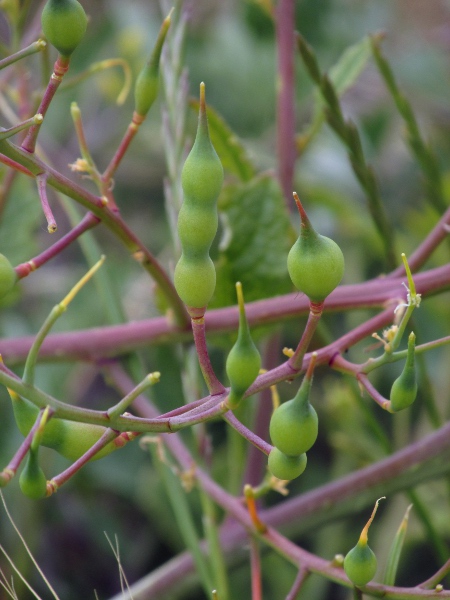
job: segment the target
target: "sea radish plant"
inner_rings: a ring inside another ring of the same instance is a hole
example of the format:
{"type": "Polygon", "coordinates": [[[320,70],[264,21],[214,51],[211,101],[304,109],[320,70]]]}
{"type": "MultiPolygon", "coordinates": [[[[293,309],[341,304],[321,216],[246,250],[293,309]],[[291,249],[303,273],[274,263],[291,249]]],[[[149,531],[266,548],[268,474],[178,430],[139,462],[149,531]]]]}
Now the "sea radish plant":
{"type": "MultiPolygon", "coordinates": [[[[382,33],[358,36],[357,11],[336,3],[249,0],[238,7],[219,2],[95,3],[73,0],[8,0],[0,3],[0,170],[0,381],[1,393],[0,482],[6,501],[62,598],[127,598],[250,598],[391,599],[450,598],[447,520],[450,426],[447,420],[450,268],[447,238],[450,227],[445,165],[450,153],[446,135],[429,144],[426,118],[416,115],[405,91],[412,83],[387,60],[392,52],[382,33]],[[368,530],[379,502],[362,532],[356,528],[360,515],[382,495],[388,497],[368,546],[368,530]],[[102,548],[104,528],[116,534],[120,577],[106,565],[109,547],[102,548]],[[399,122],[412,158],[400,150],[399,122]],[[370,99],[363,97],[365,76],[371,85],[370,99]],[[342,14],[352,25],[342,30],[342,14]],[[414,526],[406,533],[408,513],[414,526]],[[334,26],[323,36],[327,20],[334,26]]],[[[0,582],[11,598],[46,594],[24,561],[11,584],[6,561],[0,560],[0,582]]],[[[428,120],[444,132],[446,124],[433,95],[428,120]]],[[[2,519],[0,550],[12,542],[2,519]]],[[[389,5],[385,24],[390,29],[395,10],[389,5]]],[[[424,86],[420,111],[428,104],[424,86]]]]}

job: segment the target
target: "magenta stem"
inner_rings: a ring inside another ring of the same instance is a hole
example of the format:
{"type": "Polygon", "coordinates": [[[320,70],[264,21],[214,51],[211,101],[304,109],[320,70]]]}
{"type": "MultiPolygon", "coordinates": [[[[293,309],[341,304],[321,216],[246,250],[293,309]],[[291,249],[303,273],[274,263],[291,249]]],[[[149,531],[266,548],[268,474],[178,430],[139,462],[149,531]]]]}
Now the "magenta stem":
{"type": "Polygon", "coordinates": [[[251,586],[252,600],[262,600],[263,597],[262,592],[261,561],[260,556],[259,542],[254,536],[250,535],[249,537],[250,551],[251,579],[251,586]]]}
{"type": "Polygon", "coordinates": [[[309,346],[323,312],[324,303],[316,303],[310,302],[310,310],[307,323],[299,343],[293,355],[289,360],[289,365],[293,370],[298,371],[302,369],[303,359],[309,346]]]}
{"type": "MultiPolygon", "coordinates": [[[[44,117],[55,94],[65,74],[69,68],[70,58],[59,55],[54,65],[53,71],[37,112],[44,117]]],[[[22,145],[22,149],[30,153],[34,153],[38,134],[42,124],[36,124],[29,129],[26,137],[22,145]]]]}
{"type": "Polygon", "coordinates": [[[277,143],[278,165],[278,177],[286,202],[290,203],[293,185],[294,169],[296,157],[295,132],[295,72],[294,68],[295,42],[294,26],[295,20],[295,0],[279,0],[276,12],[276,39],[278,55],[277,62],[277,143]]]}
{"type": "Polygon", "coordinates": [[[129,125],[115,153],[108,166],[105,170],[102,176],[102,180],[107,186],[110,185],[111,180],[120,164],[130,144],[137,133],[140,126],[145,118],[134,111],[131,123],[129,125]]]}
{"type": "Polygon", "coordinates": [[[47,192],[47,176],[44,174],[40,175],[37,175],[36,178],[39,196],[41,201],[42,208],[47,222],[47,228],[49,233],[54,233],[57,229],[57,225],[48,201],[47,192]]]}
{"type": "Polygon", "coordinates": [[[211,395],[221,394],[226,390],[217,378],[212,367],[206,343],[205,326],[205,321],[204,316],[200,318],[191,318],[193,336],[200,366],[205,382],[211,395]]]}
{"type": "Polygon", "coordinates": [[[233,411],[228,411],[223,415],[223,419],[239,433],[243,437],[253,444],[253,446],[262,452],[263,454],[268,455],[272,449],[272,446],[266,442],[240,422],[234,414],[233,411]]]}
{"type": "Polygon", "coordinates": [[[33,173],[25,167],[21,165],[21,164],[6,156],[2,154],[0,154],[0,162],[13,169],[16,171],[20,172],[30,177],[34,177],[33,173]]]}
{"type": "Polygon", "coordinates": [[[69,232],[49,248],[37,256],[25,263],[19,264],[15,269],[18,278],[21,279],[25,277],[59,254],[81,235],[86,231],[99,224],[102,221],[92,213],[88,212],[78,224],[69,232]]]}
{"type": "Polygon", "coordinates": [[[294,582],[292,587],[287,596],[285,600],[296,600],[301,589],[304,583],[309,575],[309,571],[305,568],[300,568],[294,582]]]}
{"type": "Polygon", "coordinates": [[[358,382],[362,385],[369,395],[381,408],[386,409],[389,404],[388,400],[382,396],[369,380],[366,374],[359,373],[356,378],[358,382]]]}

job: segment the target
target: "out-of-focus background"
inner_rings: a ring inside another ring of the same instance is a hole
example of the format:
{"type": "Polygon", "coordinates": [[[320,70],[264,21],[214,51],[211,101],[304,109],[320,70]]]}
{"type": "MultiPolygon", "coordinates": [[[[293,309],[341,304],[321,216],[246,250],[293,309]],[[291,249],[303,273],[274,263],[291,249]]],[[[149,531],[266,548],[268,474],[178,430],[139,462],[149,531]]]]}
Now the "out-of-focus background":
{"type": "MultiPolygon", "coordinates": [[[[148,452],[135,443],[99,462],[88,466],[51,499],[37,502],[22,497],[16,480],[4,490],[6,502],[43,570],[64,600],[111,596],[120,589],[117,564],[103,532],[119,540],[122,564],[130,582],[137,580],[183,549],[162,485],[148,452]]],[[[297,0],[295,25],[316,50],[323,71],[332,67],[346,49],[370,33],[384,32],[383,49],[405,94],[409,97],[425,138],[432,139],[445,173],[449,155],[450,1],[439,0],[297,0]]],[[[191,97],[197,97],[199,82],[206,81],[208,103],[221,115],[242,142],[258,171],[276,169],[275,131],[276,69],[274,27],[261,2],[246,0],[196,0],[189,3],[190,16],[184,51],[191,97]]],[[[437,220],[437,214],[425,201],[419,170],[405,143],[403,125],[371,59],[343,98],[344,112],[359,126],[366,155],[376,171],[384,203],[397,233],[397,249],[410,254],[437,220]]],[[[347,260],[345,283],[357,283],[382,271],[381,247],[369,219],[362,192],[350,168],[345,150],[326,124],[297,162],[295,184],[320,232],[338,239],[347,260]]],[[[320,439],[305,476],[291,486],[292,496],[383,456],[366,424],[375,418],[398,448],[412,427],[427,429],[420,408],[396,427],[377,409],[361,405],[356,387],[344,378],[330,375],[320,379],[315,395],[322,426],[320,439]]],[[[118,66],[96,74],[75,87],[60,89],[39,136],[40,150],[63,173],[94,191],[93,183],[72,173],[68,165],[80,157],[69,107],[75,99],[81,110],[89,147],[100,169],[107,165],[133,114],[132,93],[121,107],[115,103],[123,83],[123,72],[118,66]]],[[[167,174],[161,119],[162,102],[158,99],[115,176],[115,195],[125,220],[170,270],[176,260],[165,213],[163,182],[167,174]]],[[[135,78],[152,46],[169,3],[139,0],[81,1],[90,17],[86,38],[74,54],[70,74],[75,76],[94,62],[110,58],[125,58],[135,78]]],[[[81,251],[76,245],[21,283],[22,292],[4,303],[0,316],[0,335],[10,337],[35,333],[49,311],[87,269],[81,251]]],[[[30,259],[50,243],[33,184],[19,176],[3,213],[0,228],[0,250],[15,264],[30,259]]],[[[158,315],[149,278],[106,230],[94,233],[108,259],[106,265],[130,321],[158,315]]],[[[37,385],[62,400],[105,409],[117,398],[89,364],[53,363],[39,367],[37,385]]],[[[162,381],[152,392],[158,405],[166,411],[182,403],[177,350],[163,345],[140,353],[146,369],[162,371],[162,381]]],[[[420,525],[413,519],[405,564],[398,583],[411,585],[424,578],[440,565],[420,525]]],[[[91,284],[83,289],[54,330],[63,331],[106,325],[105,312],[91,284]]],[[[352,523],[342,521],[302,536],[298,542],[326,558],[347,550],[357,534],[352,523]]],[[[295,571],[275,554],[267,552],[263,561],[265,598],[280,599],[286,594],[295,571]]],[[[0,511],[0,542],[27,578],[48,598],[4,513],[0,511]]],[[[440,335],[448,313],[448,296],[426,302],[417,317],[417,331],[427,340],[440,335]]],[[[4,390],[0,390],[0,464],[5,466],[21,439],[12,420],[9,400],[4,390]]],[[[314,88],[297,56],[297,132],[305,131],[312,118],[314,88]]],[[[426,359],[440,411],[448,417],[448,351],[426,359]]],[[[394,497],[371,538],[382,556],[386,537],[398,523],[406,505],[405,499],[394,497]]],[[[439,511],[445,485],[431,483],[421,492],[423,501],[433,510],[439,531],[450,541],[449,515],[439,511]]],[[[224,427],[210,427],[214,445],[213,472],[218,481],[228,487],[224,427]]],[[[334,337],[363,321],[371,313],[360,311],[337,318],[325,317],[323,336],[334,337]]],[[[10,79],[3,75],[0,81],[0,123],[6,127],[16,102],[10,79]]],[[[243,598],[250,596],[248,563],[230,570],[232,597],[243,598]]],[[[338,600],[347,593],[313,577],[309,597],[338,600]]],[[[39,60],[35,57],[24,63],[31,103],[33,87],[42,85],[39,60]]],[[[39,35],[38,12],[43,3],[30,2],[28,43],[39,35]]],[[[44,470],[51,476],[67,464],[52,452],[43,452],[44,470]]],[[[51,193],[59,228],[56,237],[69,229],[66,215],[51,193]]],[[[214,361],[223,368],[222,348],[229,347],[229,339],[212,341],[214,361]]],[[[282,329],[287,345],[294,345],[304,323],[282,329]]],[[[376,382],[385,395],[398,369],[394,367],[376,382]]],[[[0,8],[0,33],[5,44],[9,41],[7,24],[0,8]]],[[[188,140],[195,132],[195,111],[188,109],[188,140]]],[[[179,598],[202,598],[200,590],[182,592],[179,598]]],[[[19,598],[29,597],[15,577],[19,598]]],[[[284,399],[292,393],[287,384],[279,387],[284,399]]],[[[199,503],[194,491],[190,499],[199,516],[199,503]]],[[[446,252],[441,251],[430,264],[440,264],[446,252]]],[[[268,504],[283,500],[273,493],[268,504]]],[[[0,556],[0,566],[8,571],[6,560],[0,556]]],[[[297,217],[292,213],[292,226],[298,229],[297,217]]],[[[188,432],[185,440],[192,445],[194,437],[188,432]]]]}

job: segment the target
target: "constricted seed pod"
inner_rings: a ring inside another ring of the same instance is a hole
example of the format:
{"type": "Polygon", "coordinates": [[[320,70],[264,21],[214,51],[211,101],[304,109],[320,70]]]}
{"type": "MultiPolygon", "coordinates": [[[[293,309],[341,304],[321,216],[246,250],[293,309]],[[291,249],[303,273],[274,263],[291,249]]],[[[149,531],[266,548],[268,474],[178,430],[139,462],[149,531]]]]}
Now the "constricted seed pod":
{"type": "Polygon", "coordinates": [[[0,254],[0,298],[7,294],[7,293],[11,291],[17,281],[17,275],[13,267],[7,258],[2,254],[0,254]]]}
{"type": "Polygon", "coordinates": [[[397,412],[410,406],[414,401],[416,397],[418,388],[415,371],[415,334],[411,332],[408,339],[408,348],[406,362],[401,374],[394,382],[391,389],[390,396],[391,409],[393,412],[397,412]]]}
{"type": "Polygon", "coordinates": [[[200,87],[200,107],[197,133],[193,147],[184,164],[181,180],[184,194],[184,199],[178,218],[178,232],[182,248],[182,254],[175,268],[174,281],[178,294],[188,308],[205,308],[211,299],[215,289],[216,277],[214,265],[208,253],[218,228],[217,201],[223,182],[223,167],[210,139],[207,120],[204,83],[200,87]]]}
{"type": "Polygon", "coordinates": [[[289,252],[287,264],[290,277],[296,288],[305,294],[313,303],[320,303],[339,285],[344,273],[344,257],[338,245],[331,239],[317,233],[312,226],[296,193],[293,194],[301,217],[301,227],[300,236],[289,252]]]}
{"type": "Polygon", "coordinates": [[[228,400],[228,407],[235,408],[238,404],[247,390],[255,380],[259,373],[261,366],[261,358],[259,352],[254,343],[251,336],[245,312],[244,300],[241,283],[237,281],[236,285],[239,307],[239,324],[238,337],[227,358],[226,365],[226,370],[231,386],[231,391],[228,400]]]}
{"type": "Polygon", "coordinates": [[[161,52],[170,24],[170,13],[163,22],[154,47],[152,52],[148,60],[139,74],[136,81],[134,94],[135,98],[135,112],[142,117],[146,115],[157,97],[159,86],[159,68],[161,52]]]}
{"type": "Polygon", "coordinates": [[[44,34],[47,39],[58,51],[63,57],[69,57],[80,43],[85,33],[87,25],[87,18],[83,6],[76,0],[48,0],[44,7],[41,18],[42,29],[44,34]]]}
{"type": "Polygon", "coordinates": [[[316,412],[309,401],[309,395],[312,383],[313,373],[317,355],[313,354],[308,370],[296,395],[293,399],[285,402],[275,409],[272,415],[270,423],[270,435],[273,445],[286,455],[291,456],[297,456],[308,451],[316,441],[318,433],[318,417],[316,412]]]}
{"type": "Polygon", "coordinates": [[[287,456],[275,447],[271,451],[268,458],[268,467],[271,474],[281,480],[291,480],[296,478],[302,474],[306,468],[307,464],[307,457],[305,453],[298,456],[287,456]]]}
{"type": "Polygon", "coordinates": [[[47,481],[45,475],[38,461],[38,450],[33,450],[30,448],[25,466],[20,475],[19,482],[20,487],[23,494],[32,499],[38,499],[46,497],[47,481]]]}

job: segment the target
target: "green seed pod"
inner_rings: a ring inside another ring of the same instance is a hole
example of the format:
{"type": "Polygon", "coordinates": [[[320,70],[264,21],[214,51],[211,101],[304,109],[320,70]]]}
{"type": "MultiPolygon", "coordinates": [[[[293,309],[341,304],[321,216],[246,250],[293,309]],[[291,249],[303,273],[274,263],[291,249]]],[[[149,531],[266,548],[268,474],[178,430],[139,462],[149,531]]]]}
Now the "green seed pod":
{"type": "Polygon", "coordinates": [[[365,585],[371,581],[375,575],[377,570],[377,560],[374,553],[367,544],[362,544],[358,542],[354,548],[348,552],[344,560],[344,569],[347,576],[353,584],[360,587],[365,585]]]}
{"type": "Polygon", "coordinates": [[[171,12],[163,22],[154,47],[152,52],[147,62],[139,74],[136,81],[135,88],[135,110],[142,118],[146,115],[157,97],[159,86],[159,68],[161,52],[170,24],[171,12]]]}
{"type": "Polygon", "coordinates": [[[252,340],[245,312],[244,300],[241,282],[236,282],[236,288],[239,306],[239,324],[238,337],[227,358],[226,365],[226,370],[231,386],[231,392],[228,401],[229,408],[234,408],[242,398],[244,394],[257,377],[261,367],[261,358],[258,350],[252,340]]]}
{"type": "MultiPolygon", "coordinates": [[[[56,451],[67,459],[74,461],[81,457],[92,445],[98,441],[105,431],[104,427],[96,425],[54,418],[46,424],[39,443],[56,451]]],[[[39,409],[29,401],[21,397],[11,390],[8,390],[12,401],[14,416],[18,427],[24,438],[29,432],[39,415],[39,409]]],[[[91,460],[102,458],[119,447],[111,441],[96,456],[91,460]]]]}
{"type": "Polygon", "coordinates": [[[296,478],[302,474],[306,468],[307,464],[307,457],[305,453],[298,456],[287,456],[275,447],[271,451],[268,458],[268,467],[271,474],[281,480],[291,480],[296,478]]]}
{"type": "Polygon", "coordinates": [[[46,496],[47,482],[45,475],[38,461],[38,450],[34,450],[30,449],[27,457],[27,461],[19,479],[19,484],[23,494],[32,499],[38,499],[46,496]]]}
{"type": "Polygon", "coordinates": [[[356,586],[360,587],[364,586],[372,580],[376,573],[377,569],[377,560],[375,555],[368,545],[368,530],[375,516],[378,506],[380,500],[385,498],[381,498],[376,501],[371,517],[361,532],[357,545],[349,551],[345,557],[344,562],[344,571],[351,582],[356,586]]]}
{"type": "Polygon", "coordinates": [[[2,254],[0,254],[0,297],[2,297],[11,291],[17,281],[17,275],[13,267],[7,258],[2,254]]]}
{"type": "Polygon", "coordinates": [[[337,244],[329,238],[318,234],[313,228],[296,193],[293,194],[297,204],[301,219],[301,229],[300,236],[289,252],[287,264],[290,277],[296,288],[307,295],[312,302],[321,303],[335,289],[342,279],[344,271],[344,258],[342,252],[337,244]]]}
{"type": "Polygon", "coordinates": [[[85,33],[87,25],[87,19],[86,14],[81,4],[76,0],[48,0],[43,9],[41,20],[43,33],[47,39],[58,51],[63,57],[69,57],[76,48],[82,39],[85,33]]]}
{"type": "Polygon", "coordinates": [[[393,383],[390,394],[391,409],[393,412],[397,412],[410,406],[414,401],[416,397],[418,389],[415,372],[415,335],[412,331],[408,339],[408,348],[406,362],[402,372],[398,378],[393,383]]]}
{"type": "Polygon", "coordinates": [[[216,279],[214,266],[209,256],[209,250],[216,233],[218,224],[217,207],[217,200],[223,181],[223,167],[210,140],[206,112],[204,84],[200,85],[200,107],[197,134],[193,147],[184,164],[181,180],[184,194],[184,199],[178,221],[178,231],[182,248],[182,255],[175,268],[174,281],[179,296],[188,307],[203,308],[207,306],[214,292],[216,279]]]}
{"type": "Polygon", "coordinates": [[[309,450],[316,441],[318,433],[318,419],[316,411],[309,402],[309,395],[312,383],[312,376],[316,360],[313,354],[308,370],[296,395],[294,398],[282,404],[273,412],[270,423],[270,435],[273,445],[286,455],[291,456],[297,456],[309,450]]]}

